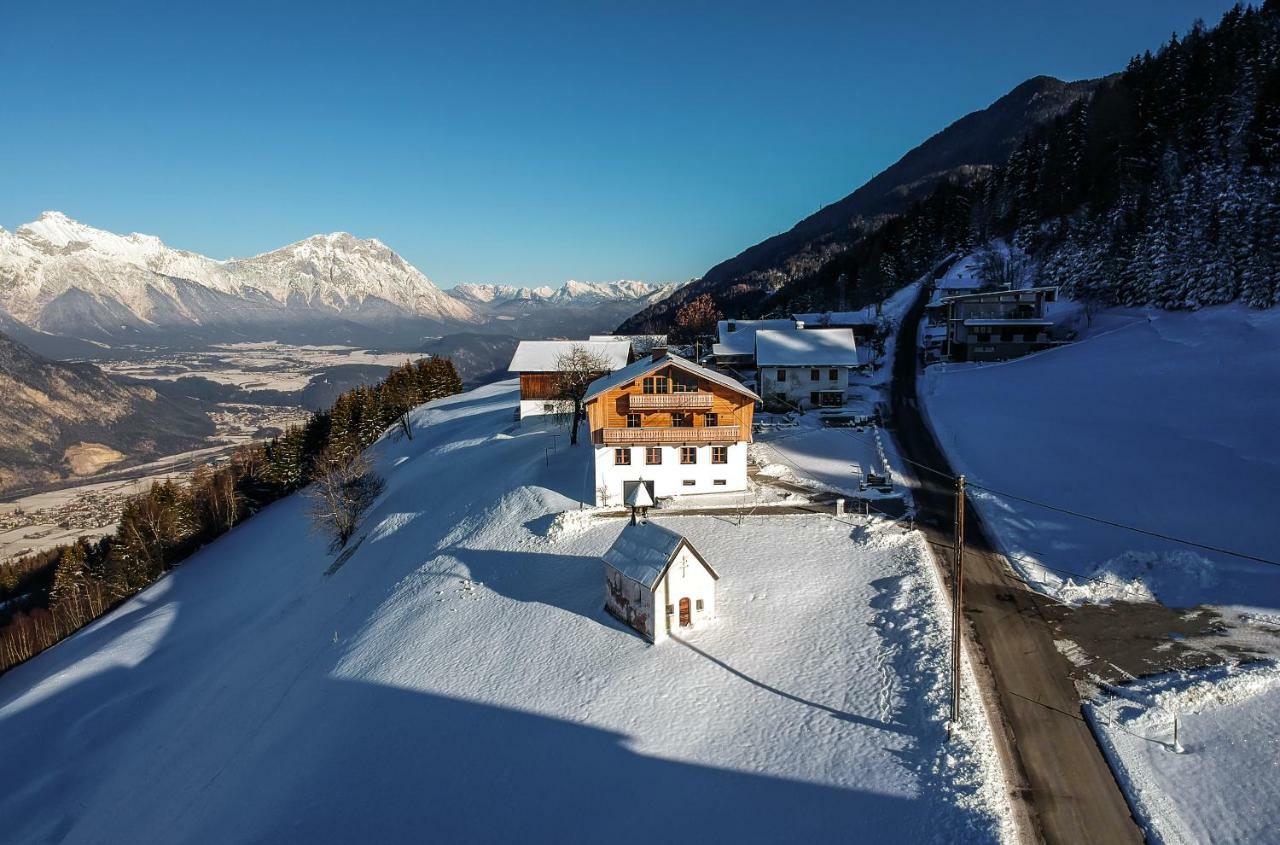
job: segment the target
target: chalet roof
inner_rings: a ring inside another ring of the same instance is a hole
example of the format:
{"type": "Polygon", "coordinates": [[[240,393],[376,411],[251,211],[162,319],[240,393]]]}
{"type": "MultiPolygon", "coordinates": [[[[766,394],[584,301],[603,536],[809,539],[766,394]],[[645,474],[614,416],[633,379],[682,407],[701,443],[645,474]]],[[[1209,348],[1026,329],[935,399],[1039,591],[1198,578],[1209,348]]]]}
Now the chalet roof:
{"type": "Polygon", "coordinates": [[[576,348],[581,348],[603,357],[609,361],[611,371],[625,366],[630,356],[631,347],[629,341],[593,341],[569,340],[535,341],[526,340],[520,342],[508,368],[509,372],[557,372],[558,358],[576,348]]]}
{"type": "Polygon", "coordinates": [[[596,396],[608,390],[628,383],[662,367],[670,365],[690,374],[707,380],[742,394],[754,400],[760,399],[754,392],[732,378],[696,364],[681,357],[669,353],[664,356],[656,359],[651,356],[646,356],[627,366],[592,382],[585,397],[585,401],[589,401],[596,396]]]}
{"type": "Polygon", "coordinates": [[[719,355],[741,355],[750,356],[755,354],[755,334],[761,330],[794,331],[799,330],[792,319],[766,319],[764,320],[722,320],[717,323],[717,343],[713,345],[713,353],[719,355]],[[734,327],[734,331],[729,331],[730,326],[734,327]]]}
{"type": "Polygon", "coordinates": [[[654,588],[682,547],[686,545],[716,580],[720,576],[697,552],[685,537],[652,521],[626,525],[618,537],[602,557],[609,565],[620,573],[650,589],[654,588]]]}
{"type": "Polygon", "coordinates": [[[794,331],[758,331],[756,337],[756,363],[761,366],[856,366],[860,363],[855,339],[851,330],[846,328],[794,331]]]}

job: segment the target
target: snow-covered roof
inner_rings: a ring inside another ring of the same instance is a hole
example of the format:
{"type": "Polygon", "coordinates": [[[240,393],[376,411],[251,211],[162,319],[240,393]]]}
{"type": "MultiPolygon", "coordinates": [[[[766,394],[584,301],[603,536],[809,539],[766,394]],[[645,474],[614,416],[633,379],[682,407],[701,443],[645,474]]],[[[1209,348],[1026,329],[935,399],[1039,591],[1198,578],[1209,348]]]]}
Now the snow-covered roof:
{"type": "Polygon", "coordinates": [[[1044,293],[1054,293],[1059,289],[1055,286],[1040,286],[1038,287],[993,289],[977,291],[970,293],[940,297],[936,302],[943,304],[954,302],[963,302],[971,300],[980,300],[984,298],[1011,294],[1044,293]]]}
{"type": "Polygon", "coordinates": [[[601,356],[608,361],[610,370],[615,370],[625,366],[630,356],[631,346],[628,341],[574,341],[570,340],[538,341],[525,340],[520,342],[508,368],[509,372],[558,372],[558,359],[576,348],[584,349],[590,353],[601,356]]]}
{"type": "Polygon", "coordinates": [[[653,506],[655,503],[653,498],[649,492],[647,485],[638,483],[633,488],[631,493],[626,497],[625,504],[630,507],[641,508],[653,506]]]}
{"type": "Polygon", "coordinates": [[[766,319],[764,320],[722,320],[717,323],[717,337],[719,342],[712,347],[715,355],[755,355],[755,333],[761,330],[792,331],[799,330],[794,321],[790,319],[766,319]],[[734,330],[730,331],[729,326],[733,326],[734,330]]]}
{"type": "Polygon", "coordinates": [[[667,365],[671,365],[688,373],[728,388],[756,400],[760,397],[735,379],[701,366],[679,356],[668,353],[664,356],[656,359],[651,356],[646,356],[627,366],[592,382],[585,397],[585,401],[589,401],[601,393],[639,378],[652,371],[667,365]]]}
{"type": "MultiPolygon", "coordinates": [[[[684,536],[652,522],[625,525],[618,537],[602,557],[612,567],[620,573],[650,589],[654,588],[669,564],[675,557],[682,545],[687,544],[693,550],[692,545],[684,536]]],[[[719,578],[718,573],[694,551],[695,555],[715,578],[719,578]]]]}
{"type": "Polygon", "coordinates": [[[856,311],[837,311],[796,313],[792,315],[794,319],[804,324],[805,329],[816,329],[828,326],[844,327],[856,325],[876,325],[880,318],[876,313],[874,306],[856,311]]]}
{"type": "Polygon", "coordinates": [[[837,329],[818,329],[798,331],[759,331],[756,335],[756,359],[759,366],[857,366],[859,362],[855,338],[850,328],[837,329]]]}

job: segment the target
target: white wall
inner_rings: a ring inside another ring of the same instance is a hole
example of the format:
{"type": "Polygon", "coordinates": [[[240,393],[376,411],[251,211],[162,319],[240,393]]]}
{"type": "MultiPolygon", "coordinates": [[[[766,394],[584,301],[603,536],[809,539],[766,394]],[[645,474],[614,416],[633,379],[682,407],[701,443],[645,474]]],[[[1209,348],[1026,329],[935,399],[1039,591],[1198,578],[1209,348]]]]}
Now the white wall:
{"type": "Polygon", "coordinates": [[[815,391],[836,390],[847,392],[849,381],[849,369],[845,367],[818,367],[819,378],[816,382],[810,379],[812,367],[763,367],[759,367],[759,393],[766,402],[773,398],[776,394],[781,393],[791,402],[805,408],[815,407],[810,400],[810,394],[815,391]],[[787,371],[785,380],[779,382],[778,375],[780,369],[787,371]],[[837,378],[833,380],[829,378],[831,368],[836,370],[837,378]]]}
{"type": "Polygon", "coordinates": [[[686,546],[682,549],[663,579],[659,581],[653,595],[656,624],[653,639],[655,644],[667,638],[667,619],[669,618],[671,632],[679,636],[682,632],[704,626],[714,619],[716,614],[716,581],[686,546]],[[681,629],[679,623],[679,600],[685,597],[690,598],[691,628],[681,629]],[[665,604],[670,605],[673,612],[667,617],[665,604]],[[703,600],[703,609],[697,610],[697,600],[703,600]]]}
{"type": "Polygon", "coordinates": [[[654,494],[659,497],[705,493],[741,492],[747,489],[747,443],[739,442],[728,446],[728,464],[711,464],[711,445],[697,446],[697,463],[690,465],[680,464],[680,446],[662,446],[662,462],[659,466],[645,464],[645,446],[621,447],[631,449],[631,464],[627,466],[614,465],[614,446],[597,446],[594,454],[596,505],[623,505],[623,482],[642,479],[654,482],[654,494]],[[695,483],[689,487],[684,484],[685,479],[695,483]],[[714,483],[718,480],[726,481],[722,486],[714,483]]]}
{"type": "Polygon", "coordinates": [[[572,402],[567,400],[539,399],[531,400],[521,399],[519,406],[520,416],[522,420],[528,417],[539,416],[558,413],[572,413],[572,402]]]}

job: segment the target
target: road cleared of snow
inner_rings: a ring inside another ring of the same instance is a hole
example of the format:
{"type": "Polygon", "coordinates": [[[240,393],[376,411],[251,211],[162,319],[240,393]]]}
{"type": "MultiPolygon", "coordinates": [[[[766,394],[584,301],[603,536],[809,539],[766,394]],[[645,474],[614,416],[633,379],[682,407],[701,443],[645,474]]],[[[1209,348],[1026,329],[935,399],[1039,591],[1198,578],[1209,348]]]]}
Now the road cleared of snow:
{"type": "Polygon", "coordinates": [[[945,741],[947,622],[919,535],[812,516],[753,518],[681,517],[662,521],[687,536],[720,573],[718,621],[679,640],[652,647],[604,614],[601,554],[622,528],[622,520],[555,517],[585,495],[587,447],[553,451],[550,430],[512,424],[515,387],[507,381],[414,412],[415,438],[384,441],[373,450],[388,490],[367,518],[359,548],[327,577],[334,555],[310,532],[299,496],[278,503],[196,555],[172,575],[66,642],[0,678],[0,725],[8,758],[23,763],[0,769],[0,841],[129,842],[639,840],[682,831],[701,841],[993,841],[1006,834],[1004,795],[983,717],[972,700],[957,740],[945,741]]]}

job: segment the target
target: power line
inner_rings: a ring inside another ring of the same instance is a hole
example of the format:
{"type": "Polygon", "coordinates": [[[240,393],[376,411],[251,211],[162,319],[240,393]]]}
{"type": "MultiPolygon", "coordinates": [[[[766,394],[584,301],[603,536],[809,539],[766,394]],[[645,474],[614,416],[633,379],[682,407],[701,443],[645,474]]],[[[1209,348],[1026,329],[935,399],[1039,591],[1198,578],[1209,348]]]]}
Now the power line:
{"type": "Polygon", "coordinates": [[[1267,565],[1280,566],[1280,561],[1264,558],[1254,555],[1182,538],[1084,513],[1019,496],[983,485],[975,483],[972,486],[997,496],[1005,497],[1050,510],[1056,511],[1087,520],[1208,551],[1232,556],[1267,565]]]}
{"type": "MultiPolygon", "coordinates": [[[[983,490],[994,495],[1016,500],[1024,503],[1117,528],[1211,552],[1222,554],[1267,565],[1280,566],[1280,561],[1155,531],[1031,499],[994,488],[975,482],[970,482],[968,486],[983,490]]],[[[906,457],[899,449],[894,449],[896,456],[905,463],[924,470],[951,481],[955,481],[955,476],[906,457]]],[[[838,429],[852,436],[866,440],[865,436],[846,428],[838,429]]]]}
{"type": "MultiPolygon", "coordinates": [[[[1100,575],[1091,575],[1074,570],[1048,564],[1038,558],[1030,558],[1001,551],[994,552],[1012,561],[1016,561],[1060,574],[1070,575],[1091,582],[1105,584],[1126,593],[1145,599],[1149,599],[1149,594],[1141,592],[1133,588],[1132,584],[1112,580],[1100,575]]],[[[862,505],[894,524],[905,522],[906,517],[896,517],[879,508],[869,499],[859,499],[862,505]]],[[[801,474],[815,481],[821,482],[787,456],[781,450],[769,443],[771,449],[777,457],[789,464],[801,474]]],[[[844,429],[837,429],[856,436],[855,432],[844,429]]],[[[1040,554],[1034,550],[1028,550],[1035,554],[1040,554]]],[[[814,513],[823,513],[815,510],[814,513]]]]}

